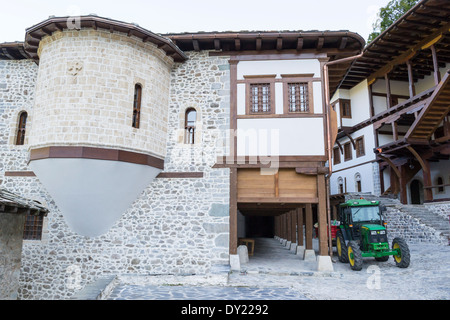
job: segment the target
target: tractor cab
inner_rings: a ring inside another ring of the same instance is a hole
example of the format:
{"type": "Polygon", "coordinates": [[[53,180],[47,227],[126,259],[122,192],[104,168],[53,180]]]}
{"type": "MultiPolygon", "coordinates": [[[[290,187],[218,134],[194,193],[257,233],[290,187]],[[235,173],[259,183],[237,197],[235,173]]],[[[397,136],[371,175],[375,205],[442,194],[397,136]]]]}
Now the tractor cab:
{"type": "Polygon", "coordinates": [[[364,199],[357,199],[353,200],[349,200],[340,205],[339,212],[340,229],[344,234],[345,239],[360,240],[363,229],[372,228],[380,229],[380,225],[384,228],[385,224],[383,220],[382,212],[385,211],[385,207],[381,206],[379,201],[368,201],[364,199]]]}

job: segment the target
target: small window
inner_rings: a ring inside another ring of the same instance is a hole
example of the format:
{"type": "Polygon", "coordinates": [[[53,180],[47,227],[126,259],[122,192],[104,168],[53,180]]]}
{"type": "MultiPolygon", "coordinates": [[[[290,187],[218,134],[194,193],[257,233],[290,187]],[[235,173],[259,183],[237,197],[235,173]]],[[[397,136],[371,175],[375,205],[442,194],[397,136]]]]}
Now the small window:
{"type": "Polygon", "coordinates": [[[360,137],[355,140],[356,148],[356,157],[361,157],[365,155],[364,137],[360,137]]]}
{"type": "Polygon", "coordinates": [[[250,108],[250,113],[255,114],[267,113],[271,113],[271,83],[259,83],[257,84],[250,84],[250,97],[251,101],[250,108]]]}
{"type": "Polygon", "coordinates": [[[132,127],[135,128],[139,129],[140,127],[140,115],[141,111],[142,93],[142,88],[140,84],[136,84],[135,87],[134,99],[133,108],[133,112],[132,127]]]}
{"type": "Polygon", "coordinates": [[[191,108],[186,111],[185,118],[185,143],[188,144],[195,144],[195,136],[197,116],[197,112],[195,109],[191,108]]]}
{"type": "Polygon", "coordinates": [[[341,156],[340,150],[339,148],[335,148],[334,147],[333,152],[334,165],[340,164],[341,162],[341,158],[340,154],[341,156]]]}
{"type": "Polygon", "coordinates": [[[352,160],[353,156],[352,155],[352,149],[350,141],[349,143],[344,144],[344,160],[347,161],[352,160]]]}
{"type": "Polygon", "coordinates": [[[362,192],[362,187],[361,176],[358,172],[355,176],[355,186],[356,192],[362,192]]]}
{"type": "Polygon", "coordinates": [[[342,177],[339,177],[338,180],[338,192],[339,194],[343,194],[344,192],[344,182],[342,177]]]}
{"type": "Polygon", "coordinates": [[[25,142],[26,126],[28,116],[27,112],[22,112],[20,115],[19,120],[16,138],[16,145],[24,145],[25,142]]]}
{"type": "Polygon", "coordinates": [[[308,90],[309,84],[307,83],[288,83],[288,97],[289,101],[288,110],[290,113],[303,112],[309,112],[309,88],[308,90]]]}
{"type": "Polygon", "coordinates": [[[341,99],[339,102],[340,104],[341,118],[350,118],[352,117],[351,112],[351,104],[350,100],[341,99]]]}
{"type": "Polygon", "coordinates": [[[24,227],[24,231],[23,238],[25,240],[38,241],[42,240],[42,236],[43,226],[44,217],[40,216],[37,216],[27,215],[24,227]]]}

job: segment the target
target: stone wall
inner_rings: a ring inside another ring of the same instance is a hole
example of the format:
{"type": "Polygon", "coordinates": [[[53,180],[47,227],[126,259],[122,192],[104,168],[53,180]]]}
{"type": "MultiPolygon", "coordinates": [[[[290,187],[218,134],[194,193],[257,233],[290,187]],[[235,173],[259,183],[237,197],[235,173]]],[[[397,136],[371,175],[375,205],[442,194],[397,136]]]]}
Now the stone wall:
{"type": "Polygon", "coordinates": [[[398,208],[392,207],[388,207],[388,211],[384,215],[387,223],[388,235],[391,242],[394,238],[399,237],[405,239],[407,243],[425,243],[443,245],[448,245],[448,240],[441,236],[440,233],[433,228],[422,223],[417,219],[398,208]]]}
{"type": "Polygon", "coordinates": [[[121,149],[148,154],[162,158],[166,155],[167,123],[170,73],[173,62],[172,58],[167,57],[164,52],[155,45],[124,33],[112,32],[105,30],[95,30],[84,29],[70,31],[56,32],[51,36],[44,37],[39,46],[40,61],[34,110],[34,124],[29,142],[33,149],[50,146],[88,146],[121,149]],[[142,86],[142,96],[140,129],[132,128],[134,93],[137,82],[142,86]]]}
{"type": "Polygon", "coordinates": [[[450,220],[450,201],[446,201],[442,202],[438,202],[426,203],[424,204],[428,209],[429,210],[444,218],[448,220],[450,220]]]}
{"type": "Polygon", "coordinates": [[[0,300],[16,300],[18,295],[19,285],[19,281],[21,266],[21,260],[23,236],[25,218],[25,214],[13,214],[0,212],[0,300]]]}
{"type": "MultiPolygon", "coordinates": [[[[92,239],[79,236],[69,229],[56,205],[36,177],[4,177],[4,171],[26,171],[27,146],[19,148],[10,145],[8,135],[4,134],[1,141],[0,179],[4,188],[32,199],[40,200],[51,211],[45,219],[44,237],[42,241],[25,241],[23,249],[19,299],[67,299],[86,285],[105,275],[142,274],[172,274],[176,275],[195,274],[207,274],[219,267],[229,264],[229,169],[212,169],[217,156],[223,155],[225,148],[222,143],[223,131],[229,128],[229,66],[227,57],[209,57],[207,52],[191,53],[188,62],[174,65],[171,75],[168,121],[168,136],[165,172],[203,172],[203,178],[157,178],[139,197],[134,204],[108,233],[100,237],[92,239]],[[180,122],[187,107],[195,107],[198,111],[198,144],[185,146],[179,139],[184,131],[180,122]]],[[[10,102],[2,104],[3,119],[1,123],[13,124],[11,117],[16,117],[16,112],[4,112],[14,108],[15,102],[14,97],[10,102]]],[[[17,63],[16,72],[20,72],[22,63],[17,63]]]]}

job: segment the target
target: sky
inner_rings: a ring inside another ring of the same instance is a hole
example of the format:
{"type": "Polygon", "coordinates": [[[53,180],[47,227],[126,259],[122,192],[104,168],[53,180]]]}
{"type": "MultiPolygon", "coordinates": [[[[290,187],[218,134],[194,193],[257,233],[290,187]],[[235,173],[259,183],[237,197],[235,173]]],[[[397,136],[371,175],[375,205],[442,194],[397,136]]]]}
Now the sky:
{"type": "Polygon", "coordinates": [[[45,20],[50,16],[75,16],[93,14],[104,17],[131,23],[136,23],[148,30],[158,34],[208,31],[273,31],[344,30],[348,30],[357,33],[367,40],[380,8],[386,6],[389,0],[237,0],[224,0],[220,1],[208,0],[90,0],[33,0],[12,1],[8,0],[0,0],[0,42],[24,41],[26,29],[45,20]]]}

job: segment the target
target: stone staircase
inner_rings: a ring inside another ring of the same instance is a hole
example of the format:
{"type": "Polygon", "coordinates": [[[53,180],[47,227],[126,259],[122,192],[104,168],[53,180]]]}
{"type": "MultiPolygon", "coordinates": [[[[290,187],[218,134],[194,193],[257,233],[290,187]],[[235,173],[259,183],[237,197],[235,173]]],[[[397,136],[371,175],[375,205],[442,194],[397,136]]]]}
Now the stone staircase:
{"type": "Polygon", "coordinates": [[[371,194],[359,193],[346,195],[346,199],[359,198],[361,197],[370,201],[379,201],[386,206],[387,210],[385,214],[387,222],[394,227],[397,235],[408,238],[409,241],[416,242],[427,242],[443,244],[450,244],[450,226],[449,219],[437,214],[433,212],[423,205],[403,205],[399,200],[392,197],[380,196],[375,196],[371,194]]]}

